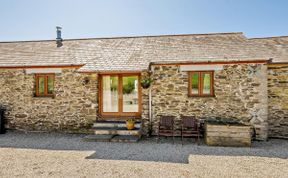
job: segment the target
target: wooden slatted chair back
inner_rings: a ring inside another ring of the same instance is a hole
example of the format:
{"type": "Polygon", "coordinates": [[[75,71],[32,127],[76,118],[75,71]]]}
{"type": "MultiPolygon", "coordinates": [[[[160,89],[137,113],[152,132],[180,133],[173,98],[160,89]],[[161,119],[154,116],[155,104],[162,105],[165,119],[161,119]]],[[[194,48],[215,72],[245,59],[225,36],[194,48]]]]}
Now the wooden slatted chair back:
{"type": "Polygon", "coordinates": [[[174,116],[162,116],[160,119],[160,126],[169,127],[173,127],[174,121],[174,116]]]}
{"type": "Polygon", "coordinates": [[[193,128],[197,129],[197,120],[195,116],[182,116],[181,119],[182,119],[182,123],[184,128],[193,128]]]}

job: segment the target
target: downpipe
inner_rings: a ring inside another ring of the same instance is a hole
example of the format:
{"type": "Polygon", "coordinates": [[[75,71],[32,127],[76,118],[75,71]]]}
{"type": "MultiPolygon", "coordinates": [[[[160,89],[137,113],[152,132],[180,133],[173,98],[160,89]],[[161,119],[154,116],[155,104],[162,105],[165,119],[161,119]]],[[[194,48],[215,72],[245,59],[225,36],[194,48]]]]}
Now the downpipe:
{"type": "Polygon", "coordinates": [[[152,90],[150,85],[149,90],[149,136],[153,135],[152,134],[152,90]]]}

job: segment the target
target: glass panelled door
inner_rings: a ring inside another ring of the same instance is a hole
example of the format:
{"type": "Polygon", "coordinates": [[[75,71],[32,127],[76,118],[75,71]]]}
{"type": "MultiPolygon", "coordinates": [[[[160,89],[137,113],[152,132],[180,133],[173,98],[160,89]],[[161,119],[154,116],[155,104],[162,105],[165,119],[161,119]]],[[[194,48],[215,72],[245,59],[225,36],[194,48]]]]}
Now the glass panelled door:
{"type": "Polygon", "coordinates": [[[102,104],[103,108],[103,112],[119,112],[118,103],[118,94],[119,96],[118,89],[118,76],[103,76],[102,81],[103,103],[102,104]]]}
{"type": "Polygon", "coordinates": [[[139,96],[138,89],[138,76],[123,76],[122,79],[122,91],[123,99],[122,104],[123,108],[123,112],[138,112],[138,94],[139,96]]]}
{"type": "Polygon", "coordinates": [[[101,86],[101,115],[106,116],[140,116],[140,90],[141,90],[139,82],[139,75],[135,74],[118,74],[116,75],[102,75],[101,86]]]}

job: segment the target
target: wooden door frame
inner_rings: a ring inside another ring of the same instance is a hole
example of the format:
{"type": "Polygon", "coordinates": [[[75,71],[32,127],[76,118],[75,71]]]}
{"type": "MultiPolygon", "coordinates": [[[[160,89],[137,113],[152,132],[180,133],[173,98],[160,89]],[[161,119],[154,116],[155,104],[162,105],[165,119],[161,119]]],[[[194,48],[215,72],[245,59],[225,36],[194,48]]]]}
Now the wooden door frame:
{"type": "Polygon", "coordinates": [[[112,118],[137,117],[135,118],[141,117],[142,109],[142,89],[140,84],[141,78],[141,73],[106,73],[104,74],[99,74],[98,90],[99,106],[99,113],[100,117],[105,118],[114,117],[112,118]],[[118,112],[103,112],[103,100],[102,81],[102,77],[105,76],[118,76],[118,87],[117,89],[119,94],[118,95],[118,112]],[[126,76],[138,76],[138,112],[123,112],[123,95],[122,91],[123,85],[122,79],[126,76]]]}

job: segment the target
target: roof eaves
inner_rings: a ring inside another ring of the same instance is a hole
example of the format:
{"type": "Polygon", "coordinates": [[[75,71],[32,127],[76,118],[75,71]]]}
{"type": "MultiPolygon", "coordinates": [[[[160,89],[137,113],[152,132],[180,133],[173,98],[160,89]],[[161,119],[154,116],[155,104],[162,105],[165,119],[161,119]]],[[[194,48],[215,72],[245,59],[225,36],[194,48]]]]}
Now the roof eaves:
{"type": "Polygon", "coordinates": [[[147,70],[149,69],[143,70],[81,70],[81,69],[77,71],[80,73],[140,73],[147,70]]]}
{"type": "Polygon", "coordinates": [[[4,66],[0,66],[0,69],[10,69],[25,68],[80,68],[84,66],[86,64],[64,64],[62,65],[57,64],[53,65],[18,65],[4,66]]]}
{"type": "Polygon", "coordinates": [[[237,59],[231,60],[233,59],[227,60],[227,59],[225,60],[216,60],[210,61],[212,60],[202,61],[164,61],[150,62],[150,65],[148,66],[155,65],[188,65],[193,64],[197,65],[201,64],[205,65],[206,64],[234,64],[255,63],[267,63],[272,59],[260,59],[242,60],[235,60],[237,59]]]}

